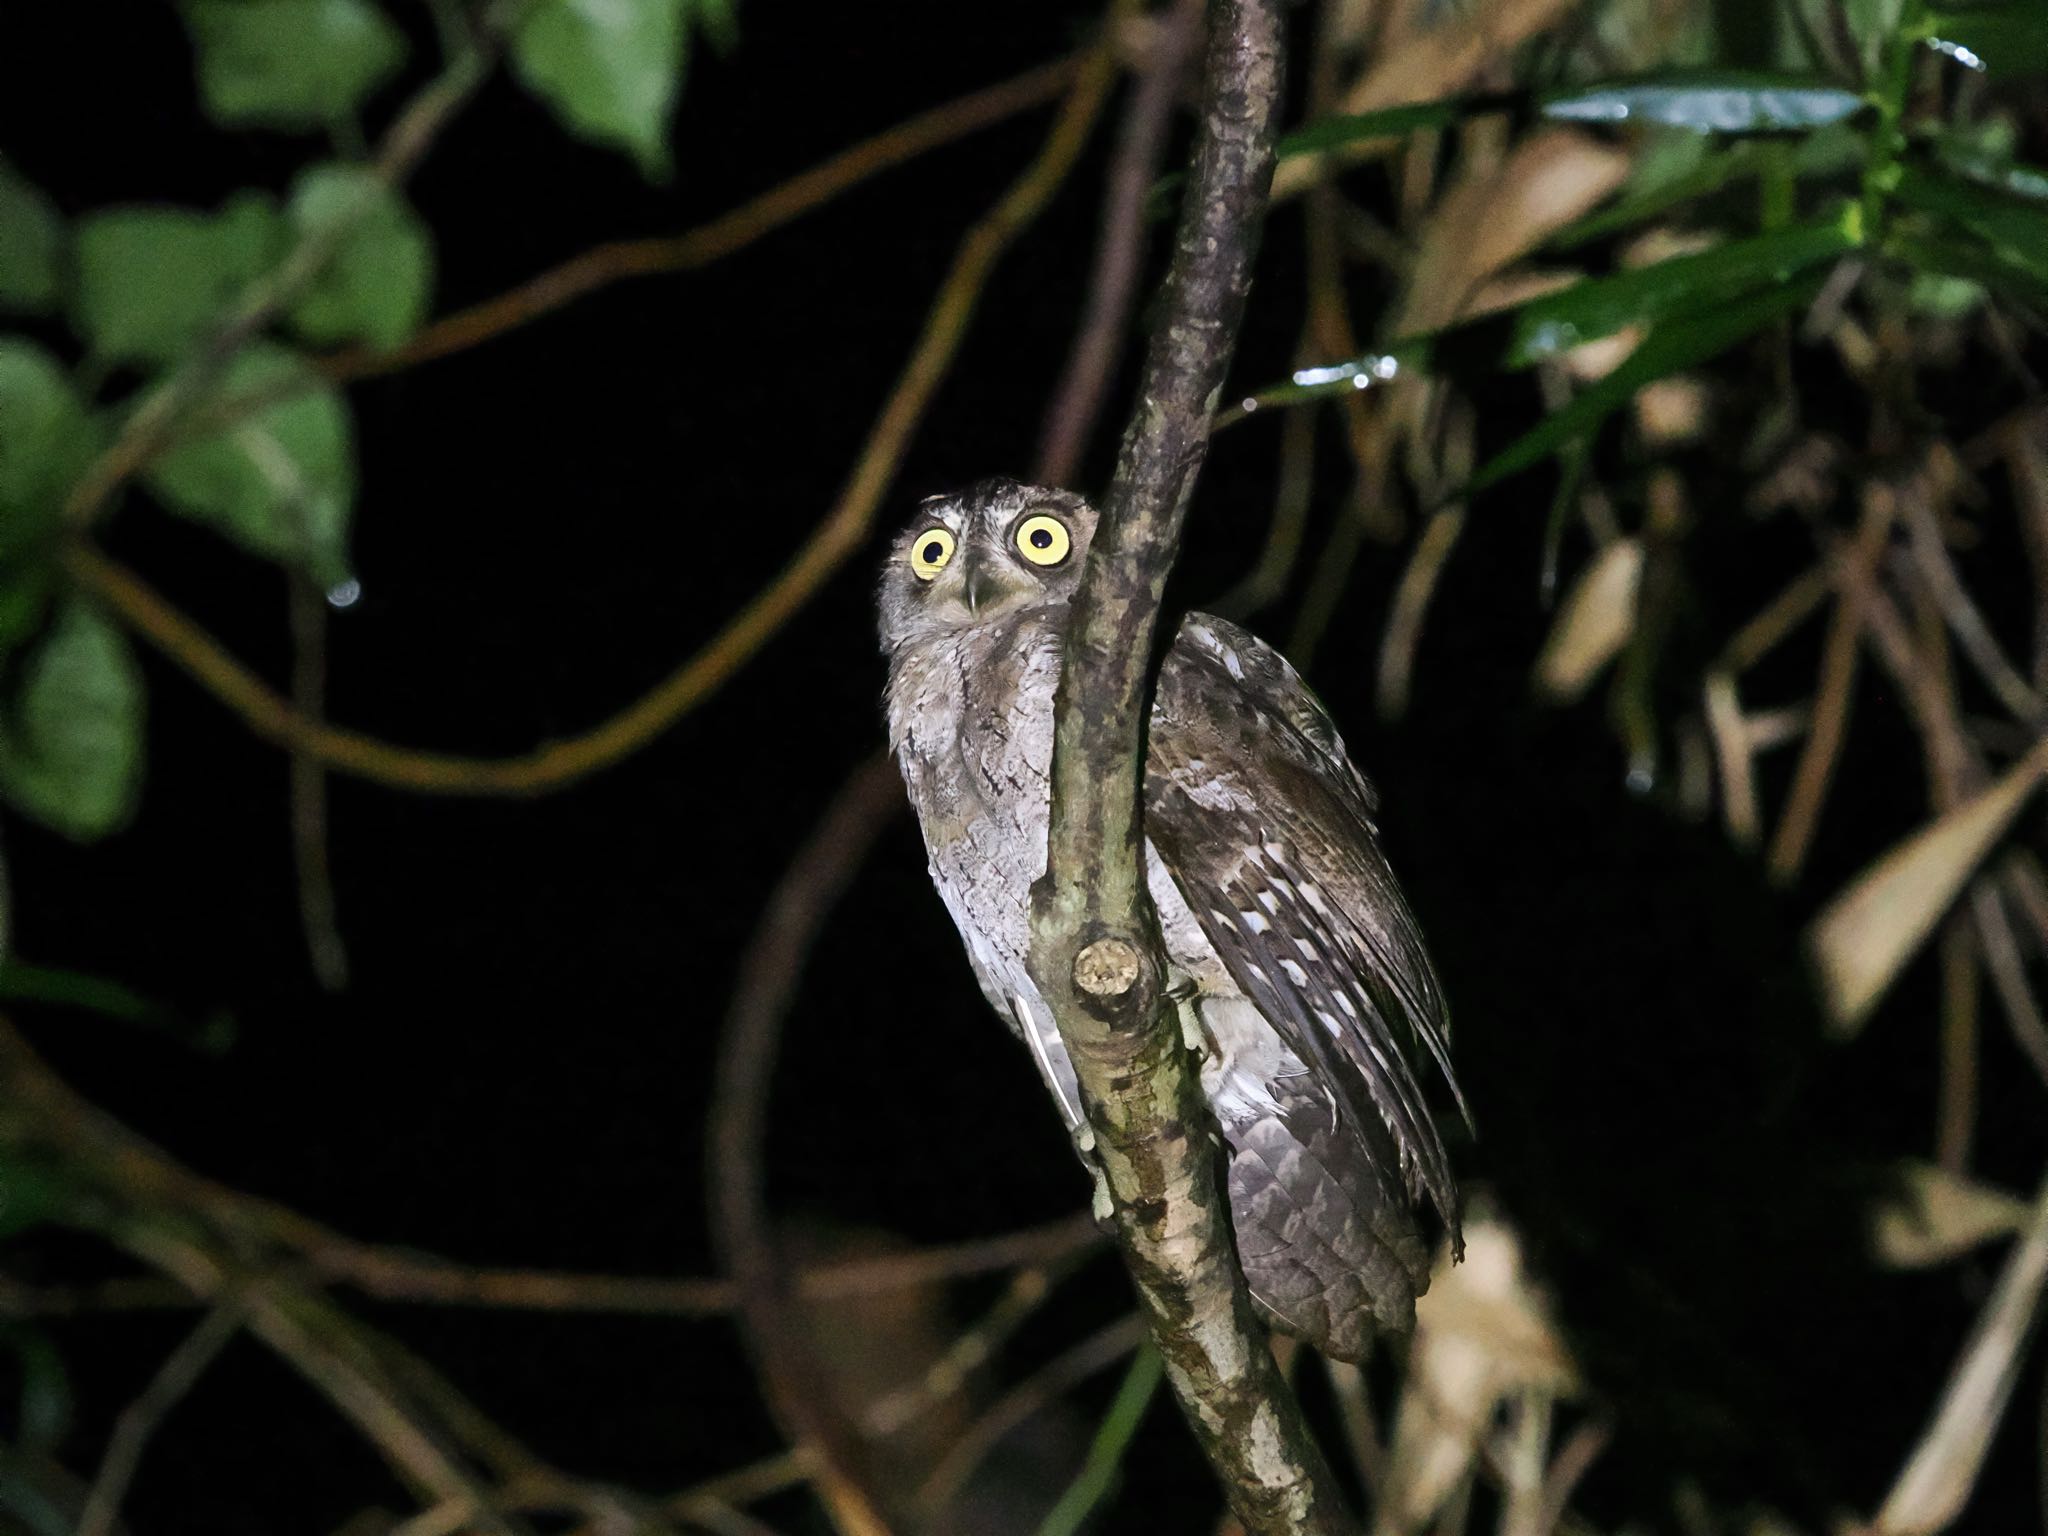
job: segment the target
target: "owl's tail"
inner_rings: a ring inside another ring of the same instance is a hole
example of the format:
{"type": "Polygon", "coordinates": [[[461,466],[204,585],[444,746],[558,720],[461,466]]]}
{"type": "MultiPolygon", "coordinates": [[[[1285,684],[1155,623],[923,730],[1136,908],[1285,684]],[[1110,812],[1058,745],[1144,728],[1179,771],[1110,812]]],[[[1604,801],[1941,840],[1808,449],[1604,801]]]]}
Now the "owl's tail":
{"type": "MultiPolygon", "coordinates": [[[[1391,1144],[1375,1159],[1351,1123],[1338,1124],[1331,1105],[1306,1076],[1269,1085],[1279,1109],[1222,1126],[1231,1151],[1228,1182],[1240,1260],[1255,1301],[1281,1330],[1303,1339],[1336,1360],[1362,1361],[1374,1331],[1405,1333],[1413,1327],[1416,1298],[1428,1288],[1430,1258],[1397,1175],[1382,1172],[1398,1166],[1391,1144]]],[[[1364,1133],[1385,1135],[1375,1122],[1364,1133]]]]}

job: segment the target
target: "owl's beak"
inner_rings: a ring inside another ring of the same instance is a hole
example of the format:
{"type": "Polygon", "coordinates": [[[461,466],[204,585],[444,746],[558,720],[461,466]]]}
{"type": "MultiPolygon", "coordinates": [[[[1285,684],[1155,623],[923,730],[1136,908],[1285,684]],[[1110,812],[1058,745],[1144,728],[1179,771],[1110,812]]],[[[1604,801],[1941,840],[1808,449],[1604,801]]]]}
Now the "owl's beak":
{"type": "Polygon", "coordinates": [[[970,614],[978,617],[984,608],[991,605],[1004,595],[1005,587],[978,559],[969,568],[965,574],[964,598],[970,614]]]}

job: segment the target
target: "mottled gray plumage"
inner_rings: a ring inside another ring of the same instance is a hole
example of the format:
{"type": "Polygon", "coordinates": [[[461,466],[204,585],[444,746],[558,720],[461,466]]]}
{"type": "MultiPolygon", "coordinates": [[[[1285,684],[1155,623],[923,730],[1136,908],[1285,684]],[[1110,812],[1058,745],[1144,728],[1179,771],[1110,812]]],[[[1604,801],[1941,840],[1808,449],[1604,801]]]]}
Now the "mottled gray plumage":
{"type": "MultiPolygon", "coordinates": [[[[1229,1147],[1229,1194],[1241,1261],[1256,1299],[1277,1323],[1340,1358],[1359,1359],[1374,1328],[1405,1330],[1428,1277],[1428,1256],[1410,1205],[1426,1193],[1458,1241],[1456,1186],[1412,1062],[1426,1054],[1450,1077],[1444,1003],[1414,921],[1377,843],[1375,794],[1349,759],[1329,717],[1284,659],[1254,636],[1217,617],[1189,614],[1165,655],[1153,703],[1145,784],[1146,873],[1168,953],[1204,1046],[1200,1077],[1229,1147]]],[[[1053,706],[1062,626],[1097,517],[1083,500],[1065,492],[992,480],[923,504],[893,548],[880,589],[890,737],[924,833],[933,881],[960,931],[985,996],[1026,1042],[1072,1131],[1082,1122],[1076,1082],[1052,1017],[1027,972],[1030,887],[1045,871],[1053,706]]]]}

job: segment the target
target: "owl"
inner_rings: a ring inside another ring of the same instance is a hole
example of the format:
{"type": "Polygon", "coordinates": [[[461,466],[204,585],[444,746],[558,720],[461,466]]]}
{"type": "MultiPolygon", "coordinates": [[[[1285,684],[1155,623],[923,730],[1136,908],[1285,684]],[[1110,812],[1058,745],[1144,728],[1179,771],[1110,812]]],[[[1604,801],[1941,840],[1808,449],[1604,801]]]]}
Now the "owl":
{"type": "MultiPolygon", "coordinates": [[[[1279,653],[1227,620],[1191,612],[1180,626],[1158,674],[1149,726],[1143,805],[1146,871],[1186,1032],[1201,1048],[1199,1079],[1222,1133],[1236,1246],[1254,1301],[1271,1323],[1340,1359],[1358,1361],[1375,1330],[1406,1331],[1429,1278],[1429,1255],[1413,1209],[1426,1193],[1459,1248],[1457,1188],[1416,1068],[1432,1059],[1464,1109],[1449,1062],[1445,1005],[1416,924],[1377,841],[1375,792],[1350,760],[1330,717],[1279,653]]],[[[1026,1046],[1078,1145],[1087,1146],[1076,1079],[1051,1013],[1027,970],[1032,885],[1046,870],[1054,703],[1065,620],[1098,514],[1069,492],[993,479],[923,503],[893,546],[880,580],[880,636],[888,661],[887,730],[927,847],[931,877],[961,936],[984,995],[1026,1046]]]]}

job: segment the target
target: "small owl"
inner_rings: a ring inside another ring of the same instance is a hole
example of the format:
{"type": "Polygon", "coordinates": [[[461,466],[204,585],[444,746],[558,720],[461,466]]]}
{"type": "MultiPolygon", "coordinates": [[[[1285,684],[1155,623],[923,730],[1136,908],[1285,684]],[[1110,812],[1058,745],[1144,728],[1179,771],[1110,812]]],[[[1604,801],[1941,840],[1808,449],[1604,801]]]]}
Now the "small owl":
{"type": "MultiPolygon", "coordinates": [[[[1203,1043],[1199,1078],[1227,1143],[1229,1199],[1240,1259],[1255,1300],[1275,1324],[1342,1360],[1361,1359],[1374,1329],[1407,1330],[1429,1275],[1429,1255],[1410,1206],[1426,1192],[1459,1244],[1456,1187],[1414,1064],[1426,1052],[1452,1083],[1444,1003],[1414,920],[1376,840],[1376,794],[1348,757],[1331,719],[1281,655],[1233,623],[1195,612],[1183,621],[1156,680],[1144,788],[1146,875],[1191,1036],[1203,1043]]],[[[1083,1124],[1076,1080],[1051,1013],[1027,972],[1031,886],[1046,870],[1053,707],[1064,624],[1098,514],[1077,495],[994,479],[923,503],[891,551],[879,592],[889,734],[928,848],[931,876],[962,937],[985,996],[1025,1043],[1072,1133],[1083,1124]]]]}

